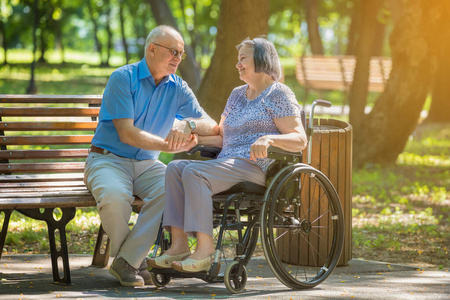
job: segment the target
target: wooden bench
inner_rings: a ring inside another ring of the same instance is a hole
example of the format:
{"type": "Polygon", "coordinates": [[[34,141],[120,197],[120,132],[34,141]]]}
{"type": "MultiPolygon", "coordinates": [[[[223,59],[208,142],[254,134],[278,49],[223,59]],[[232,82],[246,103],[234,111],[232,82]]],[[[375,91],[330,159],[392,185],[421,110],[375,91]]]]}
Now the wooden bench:
{"type": "MultiPolygon", "coordinates": [[[[83,183],[84,164],[97,122],[102,96],[72,96],[0,95],[0,214],[4,215],[0,238],[0,250],[3,249],[11,214],[14,209],[26,216],[47,222],[54,282],[71,284],[65,226],[75,217],[76,208],[96,206],[96,202],[83,183]],[[57,207],[62,213],[59,219],[54,212],[57,207]]],[[[92,264],[104,267],[108,262],[109,240],[100,225],[92,264]]],[[[143,204],[137,197],[133,205],[139,206],[143,204]]]]}
{"type": "MultiPolygon", "coordinates": [[[[296,77],[298,81],[305,89],[305,101],[310,90],[322,91],[323,90],[335,90],[346,91],[345,105],[348,103],[348,94],[352,84],[356,61],[354,56],[328,56],[314,55],[312,56],[304,56],[296,58],[296,77]]],[[[382,57],[372,57],[370,63],[370,70],[368,90],[375,92],[382,92],[389,77],[392,66],[391,58],[382,57]]]]}

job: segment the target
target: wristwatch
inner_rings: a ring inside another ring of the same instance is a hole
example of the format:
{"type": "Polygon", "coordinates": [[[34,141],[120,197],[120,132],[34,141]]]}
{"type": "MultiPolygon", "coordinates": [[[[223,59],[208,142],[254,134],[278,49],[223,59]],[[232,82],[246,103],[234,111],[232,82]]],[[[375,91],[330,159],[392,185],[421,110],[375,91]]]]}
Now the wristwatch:
{"type": "Polygon", "coordinates": [[[196,125],[194,121],[190,120],[186,120],[187,123],[190,129],[191,129],[191,133],[193,133],[196,129],[196,125]]]}

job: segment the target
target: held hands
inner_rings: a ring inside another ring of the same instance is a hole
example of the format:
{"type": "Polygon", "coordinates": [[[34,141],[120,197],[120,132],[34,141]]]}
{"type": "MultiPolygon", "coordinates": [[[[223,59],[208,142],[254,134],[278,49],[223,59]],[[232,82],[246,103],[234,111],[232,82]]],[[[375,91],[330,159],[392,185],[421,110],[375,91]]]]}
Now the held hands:
{"type": "Polygon", "coordinates": [[[185,145],[183,145],[175,152],[185,152],[191,149],[197,145],[198,143],[198,135],[194,133],[192,134],[190,134],[190,138],[185,145]]]}
{"type": "Polygon", "coordinates": [[[187,124],[187,122],[175,122],[175,123],[172,128],[165,140],[168,144],[168,148],[169,150],[173,150],[178,152],[182,152],[181,148],[185,146],[193,141],[191,130],[187,124]]]}
{"type": "Polygon", "coordinates": [[[273,142],[273,140],[268,136],[263,136],[259,138],[251,145],[250,152],[250,160],[255,161],[257,161],[257,159],[266,158],[268,155],[267,149],[270,147],[273,142]]]}

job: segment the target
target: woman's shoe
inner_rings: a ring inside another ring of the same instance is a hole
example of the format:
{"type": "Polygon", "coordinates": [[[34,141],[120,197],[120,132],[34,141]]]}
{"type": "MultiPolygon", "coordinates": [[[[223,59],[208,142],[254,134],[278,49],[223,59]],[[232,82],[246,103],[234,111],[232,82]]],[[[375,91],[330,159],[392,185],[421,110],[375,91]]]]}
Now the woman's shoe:
{"type": "Polygon", "coordinates": [[[211,267],[212,263],[214,260],[214,254],[211,255],[203,259],[197,260],[188,258],[182,261],[180,261],[181,265],[174,264],[175,260],[172,264],[172,268],[180,272],[197,273],[195,272],[208,271],[211,267]]]}
{"type": "Polygon", "coordinates": [[[173,261],[180,261],[185,258],[192,254],[188,251],[177,255],[167,255],[165,254],[155,258],[147,258],[147,264],[149,268],[160,268],[164,269],[171,268],[171,265],[173,261]]]}

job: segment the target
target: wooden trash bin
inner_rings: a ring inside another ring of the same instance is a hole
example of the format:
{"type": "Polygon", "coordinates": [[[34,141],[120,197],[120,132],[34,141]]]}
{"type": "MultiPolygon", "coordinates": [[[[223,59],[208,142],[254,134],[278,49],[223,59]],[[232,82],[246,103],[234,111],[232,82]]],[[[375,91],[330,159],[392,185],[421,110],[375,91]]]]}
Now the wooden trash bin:
{"type": "MultiPolygon", "coordinates": [[[[338,193],[344,213],[345,233],[344,247],[338,265],[346,265],[352,257],[352,126],[345,122],[332,119],[315,119],[312,150],[311,165],[322,172],[326,176],[330,179],[338,193]]],[[[312,235],[309,239],[308,243],[315,246],[313,251],[310,246],[304,247],[299,240],[298,247],[299,251],[280,251],[280,257],[282,261],[296,265],[310,265],[321,264],[325,253],[327,253],[329,244],[312,235]]],[[[301,195],[309,199],[302,199],[302,205],[310,203],[314,203],[318,193],[310,193],[308,192],[301,195]]],[[[278,241],[281,249],[283,249],[282,244],[287,242],[288,238],[292,243],[292,236],[287,236],[278,241]]],[[[304,154],[304,163],[307,159],[307,153],[304,154]]]]}

